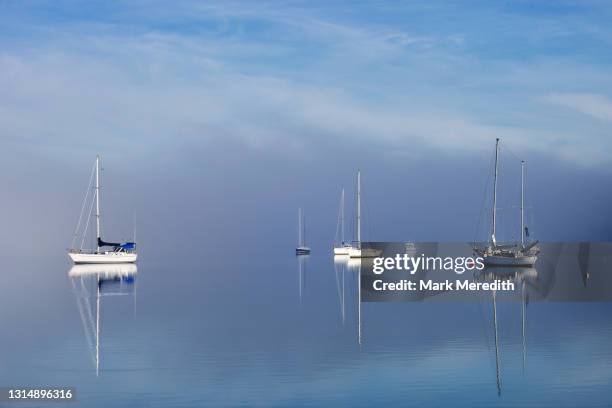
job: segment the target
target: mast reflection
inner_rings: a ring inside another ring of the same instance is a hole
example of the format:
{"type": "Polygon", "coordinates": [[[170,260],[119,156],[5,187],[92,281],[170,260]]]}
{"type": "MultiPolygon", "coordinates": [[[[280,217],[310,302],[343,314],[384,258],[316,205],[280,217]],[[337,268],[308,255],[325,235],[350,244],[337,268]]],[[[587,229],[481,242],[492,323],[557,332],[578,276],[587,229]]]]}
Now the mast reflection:
{"type": "Polygon", "coordinates": [[[94,363],[97,377],[99,375],[101,358],[101,326],[102,298],[109,296],[133,296],[135,309],[136,305],[136,289],[135,280],[137,273],[137,264],[78,264],[71,267],[68,274],[77,303],[85,335],[94,363]],[[95,319],[92,305],[95,298],[95,319]]]}
{"type": "Polygon", "coordinates": [[[347,266],[346,260],[347,262],[348,257],[340,255],[336,255],[334,258],[334,268],[336,281],[337,291],[339,302],[341,319],[343,328],[345,325],[345,319],[346,315],[345,310],[345,274],[347,266]]]}
{"type": "Polygon", "coordinates": [[[309,255],[299,254],[301,255],[296,255],[297,262],[298,266],[298,283],[299,299],[299,303],[302,304],[303,297],[303,293],[305,286],[305,282],[306,268],[309,255]]]}
{"type": "Polygon", "coordinates": [[[334,255],[334,266],[336,274],[336,281],[340,303],[341,314],[343,326],[345,322],[345,272],[352,276],[356,276],[356,281],[357,291],[356,295],[357,307],[357,341],[360,346],[362,343],[362,329],[361,306],[361,268],[362,262],[361,258],[351,258],[347,255],[334,255]],[[341,272],[342,276],[341,280],[342,286],[340,287],[339,271],[341,272]]]}
{"type": "Polygon", "coordinates": [[[360,346],[362,345],[362,324],[361,301],[361,258],[348,258],[346,261],[347,268],[349,272],[353,272],[357,274],[358,278],[357,285],[357,316],[358,314],[357,323],[357,339],[360,346]]]}
{"type": "MultiPolygon", "coordinates": [[[[521,326],[522,348],[522,358],[523,374],[525,373],[526,361],[526,332],[525,328],[526,316],[526,309],[528,298],[527,283],[529,282],[533,284],[538,281],[538,271],[533,267],[488,267],[474,274],[474,279],[481,282],[486,281],[492,282],[499,279],[513,282],[521,288],[520,294],[521,300],[521,326]]],[[[501,376],[501,362],[498,330],[497,307],[497,290],[492,291],[492,300],[493,318],[495,349],[496,374],[497,395],[501,396],[502,387],[501,376]]],[[[538,287],[534,284],[534,289],[538,287]]]]}

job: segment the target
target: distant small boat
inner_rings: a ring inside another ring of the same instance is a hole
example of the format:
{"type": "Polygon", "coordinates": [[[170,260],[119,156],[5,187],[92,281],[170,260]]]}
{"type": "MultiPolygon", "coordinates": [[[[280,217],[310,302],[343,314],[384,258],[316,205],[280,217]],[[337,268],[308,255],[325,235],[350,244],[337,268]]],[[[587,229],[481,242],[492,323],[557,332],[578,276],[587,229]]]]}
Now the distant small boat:
{"type": "Polygon", "coordinates": [[[497,192],[498,164],[499,146],[499,137],[496,141],[493,194],[492,225],[491,241],[487,246],[479,248],[475,246],[474,251],[483,258],[485,265],[492,266],[516,266],[531,267],[536,263],[539,250],[538,241],[525,244],[525,237],[528,233],[528,229],[524,226],[524,166],[525,162],[521,160],[521,193],[520,216],[520,224],[521,236],[520,243],[502,244],[498,244],[496,240],[496,214],[497,192]]]}
{"type": "Polygon", "coordinates": [[[305,218],[302,213],[302,209],[300,207],[298,210],[298,245],[296,248],[296,255],[303,255],[310,254],[311,249],[305,245],[305,218]]]}
{"type": "Polygon", "coordinates": [[[69,256],[75,264],[98,264],[121,263],[132,263],[137,261],[136,245],[135,242],[126,242],[122,243],[106,242],[102,240],[100,226],[101,217],[100,212],[100,158],[96,155],[95,168],[95,185],[94,196],[90,205],[88,214],[83,227],[83,231],[80,248],[76,248],[76,242],[79,237],[79,233],[81,228],[81,223],[89,195],[89,188],[85,197],[73,239],[72,246],[68,253],[69,256]],[[95,202],[96,234],[96,250],[88,251],[82,249],[85,239],[89,223],[91,212],[95,202]],[[106,247],[112,248],[109,250],[102,250],[106,247]]]}
{"type": "Polygon", "coordinates": [[[336,239],[333,247],[333,251],[334,255],[348,255],[351,247],[350,243],[345,242],[345,226],[344,222],[345,206],[345,192],[342,188],[340,204],[337,227],[336,234],[336,239]]]}

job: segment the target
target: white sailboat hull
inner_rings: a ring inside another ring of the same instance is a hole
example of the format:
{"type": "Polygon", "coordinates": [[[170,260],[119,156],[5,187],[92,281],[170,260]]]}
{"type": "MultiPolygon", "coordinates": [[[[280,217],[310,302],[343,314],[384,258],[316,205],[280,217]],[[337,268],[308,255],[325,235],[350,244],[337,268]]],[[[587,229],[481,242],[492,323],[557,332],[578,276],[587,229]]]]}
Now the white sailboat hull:
{"type": "Polygon", "coordinates": [[[362,253],[361,250],[362,249],[350,247],[348,251],[348,254],[350,258],[361,258],[362,256],[361,257],[362,253]]]}
{"type": "Polygon", "coordinates": [[[381,250],[377,250],[370,248],[359,248],[351,247],[348,252],[349,257],[352,258],[372,258],[376,257],[380,255],[382,251],[381,250]]]}
{"type": "Polygon", "coordinates": [[[133,263],[137,261],[137,253],[121,252],[88,253],[78,252],[69,252],[68,255],[75,264],[104,264],[127,263],[133,263]]]}
{"type": "Polygon", "coordinates": [[[494,266],[532,266],[536,263],[537,259],[537,255],[531,255],[511,257],[491,255],[485,255],[483,258],[485,265],[494,266]]]}
{"type": "Polygon", "coordinates": [[[351,248],[350,246],[343,246],[339,247],[334,247],[333,250],[334,255],[349,255],[349,252],[351,248]]]}

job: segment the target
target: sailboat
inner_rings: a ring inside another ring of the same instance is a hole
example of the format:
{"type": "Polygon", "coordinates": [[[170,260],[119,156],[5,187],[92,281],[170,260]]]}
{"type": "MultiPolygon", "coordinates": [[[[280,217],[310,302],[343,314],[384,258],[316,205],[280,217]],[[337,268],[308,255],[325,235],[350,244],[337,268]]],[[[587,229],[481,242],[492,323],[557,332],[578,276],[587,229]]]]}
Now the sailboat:
{"type": "Polygon", "coordinates": [[[334,244],[333,251],[334,255],[349,255],[349,251],[351,247],[350,243],[345,242],[344,207],[345,209],[345,192],[342,188],[340,204],[339,213],[338,225],[336,233],[336,241],[334,244]],[[340,232],[340,237],[338,237],[338,232],[340,232]]]}
{"type": "Polygon", "coordinates": [[[498,244],[496,240],[496,215],[498,167],[499,145],[500,138],[496,139],[495,161],[493,193],[492,222],[491,242],[485,247],[475,247],[474,249],[477,254],[483,257],[485,265],[494,266],[533,266],[537,260],[537,256],[539,252],[538,240],[527,244],[524,240],[528,230],[524,224],[524,169],[525,161],[521,161],[521,194],[520,217],[520,224],[521,234],[520,243],[504,244],[498,244]]]}
{"type": "Polygon", "coordinates": [[[300,207],[298,210],[298,245],[296,248],[296,255],[301,255],[310,254],[311,251],[310,248],[305,245],[305,218],[302,213],[302,209],[300,207]]]}
{"type": "Polygon", "coordinates": [[[371,249],[373,248],[362,248],[361,235],[361,179],[360,170],[358,170],[357,175],[357,183],[356,206],[356,225],[357,235],[356,240],[351,246],[348,250],[348,255],[352,258],[364,258],[375,257],[379,255],[382,251],[371,249]]]}
{"type": "Polygon", "coordinates": [[[95,168],[95,189],[89,209],[89,213],[88,218],[83,227],[81,243],[80,248],[76,248],[76,244],[81,228],[81,223],[86,205],[88,201],[89,193],[90,189],[87,190],[73,239],[72,246],[68,253],[69,256],[75,264],[98,264],[121,263],[134,263],[137,259],[136,246],[135,242],[126,242],[122,243],[106,242],[102,240],[100,226],[101,222],[100,203],[100,157],[96,155],[95,168]],[[96,235],[96,249],[91,251],[83,250],[84,243],[89,223],[90,216],[95,203],[96,235]],[[111,248],[107,251],[103,248],[111,248]]]}

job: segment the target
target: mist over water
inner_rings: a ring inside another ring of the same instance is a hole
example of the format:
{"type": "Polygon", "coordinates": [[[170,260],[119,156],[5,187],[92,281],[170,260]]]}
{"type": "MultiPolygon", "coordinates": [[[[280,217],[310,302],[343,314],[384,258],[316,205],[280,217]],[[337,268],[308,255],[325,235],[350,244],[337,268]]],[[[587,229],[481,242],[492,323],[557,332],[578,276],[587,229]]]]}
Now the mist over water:
{"type": "MultiPolygon", "coordinates": [[[[164,249],[198,250],[209,255],[232,250],[228,242],[258,242],[271,253],[281,254],[290,251],[296,242],[297,207],[303,207],[306,216],[307,235],[322,238],[308,243],[318,250],[329,247],[334,238],[341,187],[346,189],[346,220],[348,233],[352,232],[356,169],[362,169],[364,212],[364,239],[375,241],[471,241],[485,238],[490,219],[490,190],[492,148],[483,154],[448,155],[433,151],[414,157],[398,157],[388,152],[348,149],[328,143],[310,146],[301,152],[264,151],[229,140],[195,143],[161,148],[153,154],[134,150],[118,151],[111,146],[57,155],[47,150],[22,145],[3,150],[0,177],[4,186],[2,221],[4,229],[2,250],[8,255],[38,254],[59,255],[69,246],[96,152],[102,155],[102,207],[105,236],[110,240],[132,238],[135,219],[138,240],[143,257],[156,257],[164,249]]],[[[607,215],[612,199],[608,168],[586,167],[526,153],[527,167],[526,190],[528,208],[526,219],[535,238],[544,241],[603,241],[612,239],[612,227],[607,215]]],[[[505,160],[500,188],[500,223],[503,234],[510,239],[518,233],[519,180],[516,176],[520,163],[505,160]]]]}

